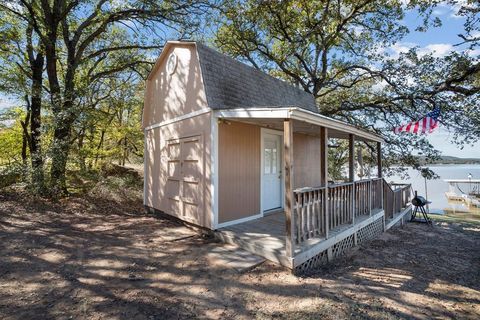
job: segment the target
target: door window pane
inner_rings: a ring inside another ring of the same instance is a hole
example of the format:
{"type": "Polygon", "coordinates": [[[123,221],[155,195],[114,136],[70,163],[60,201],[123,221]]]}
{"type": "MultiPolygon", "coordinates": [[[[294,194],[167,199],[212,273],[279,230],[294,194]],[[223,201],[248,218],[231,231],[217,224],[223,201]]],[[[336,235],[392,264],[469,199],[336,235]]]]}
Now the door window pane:
{"type": "Polygon", "coordinates": [[[276,174],[277,172],[277,149],[272,149],[272,155],[271,157],[272,161],[271,168],[271,172],[272,174],[276,174]]]}
{"type": "Polygon", "coordinates": [[[265,151],[264,158],[264,173],[267,174],[271,174],[271,162],[272,154],[271,149],[265,148],[264,153],[265,151]]]}

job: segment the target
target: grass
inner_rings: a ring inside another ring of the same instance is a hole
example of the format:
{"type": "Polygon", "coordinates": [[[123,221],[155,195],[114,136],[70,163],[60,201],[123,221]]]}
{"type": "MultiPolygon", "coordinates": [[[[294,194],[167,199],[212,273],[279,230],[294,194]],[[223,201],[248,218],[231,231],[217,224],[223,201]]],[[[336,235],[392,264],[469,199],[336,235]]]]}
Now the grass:
{"type": "Polygon", "coordinates": [[[456,223],[465,224],[469,224],[480,225],[480,214],[478,213],[458,213],[458,212],[454,214],[449,214],[449,213],[442,215],[432,214],[428,216],[433,220],[440,222],[456,223]]]}

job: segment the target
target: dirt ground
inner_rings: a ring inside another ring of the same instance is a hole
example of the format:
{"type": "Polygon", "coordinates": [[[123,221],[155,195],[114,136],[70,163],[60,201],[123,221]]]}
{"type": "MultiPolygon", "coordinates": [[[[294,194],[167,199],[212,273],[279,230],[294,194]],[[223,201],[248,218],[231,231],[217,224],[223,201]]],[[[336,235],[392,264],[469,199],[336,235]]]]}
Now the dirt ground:
{"type": "Polygon", "coordinates": [[[239,319],[343,319],[348,318],[371,319],[480,319],[480,224],[437,222],[434,227],[418,224],[407,224],[405,228],[389,231],[380,238],[363,244],[344,257],[308,277],[295,277],[284,269],[267,262],[244,274],[212,264],[207,257],[208,251],[221,244],[197,234],[174,222],[143,213],[141,202],[120,197],[106,201],[101,195],[70,198],[57,203],[32,199],[19,191],[2,191],[0,195],[0,319],[186,319],[190,318],[239,319]]]}

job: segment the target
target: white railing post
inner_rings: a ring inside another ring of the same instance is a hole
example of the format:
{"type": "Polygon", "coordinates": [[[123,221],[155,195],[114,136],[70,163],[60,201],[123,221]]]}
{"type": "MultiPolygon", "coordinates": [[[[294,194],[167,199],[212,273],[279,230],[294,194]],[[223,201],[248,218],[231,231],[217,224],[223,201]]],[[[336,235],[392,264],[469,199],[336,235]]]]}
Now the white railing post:
{"type": "Polygon", "coordinates": [[[355,217],[356,213],[355,209],[356,189],[356,184],[357,183],[353,182],[351,188],[351,203],[352,221],[352,225],[355,225],[355,217]]]}
{"type": "Polygon", "coordinates": [[[373,197],[372,188],[372,182],[371,178],[368,182],[368,202],[369,216],[373,215],[372,214],[372,195],[373,197]]]}
{"type": "Polygon", "coordinates": [[[330,191],[328,185],[325,190],[325,200],[326,200],[324,205],[325,211],[325,238],[328,239],[329,237],[329,231],[330,225],[329,227],[330,221],[330,213],[329,215],[330,207],[330,191]]]}

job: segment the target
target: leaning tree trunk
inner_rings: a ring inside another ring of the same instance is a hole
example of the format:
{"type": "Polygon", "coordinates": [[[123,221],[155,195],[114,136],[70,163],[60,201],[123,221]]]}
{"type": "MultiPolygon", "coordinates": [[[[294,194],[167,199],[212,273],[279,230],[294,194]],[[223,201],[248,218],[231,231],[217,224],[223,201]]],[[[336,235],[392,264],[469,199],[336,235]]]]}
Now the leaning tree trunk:
{"type": "Polygon", "coordinates": [[[29,123],[30,125],[31,110],[29,98],[27,95],[25,98],[27,103],[26,107],[27,111],[24,120],[21,120],[20,123],[22,127],[22,146],[21,155],[22,159],[23,169],[22,175],[25,177],[27,170],[27,148],[31,148],[30,133],[29,135],[28,129],[29,123]]]}
{"type": "Polygon", "coordinates": [[[43,74],[45,63],[45,58],[43,50],[41,46],[35,50],[33,45],[34,33],[33,24],[28,24],[26,31],[26,51],[28,58],[31,75],[31,86],[30,88],[31,102],[26,97],[29,120],[22,124],[24,131],[24,137],[26,138],[30,153],[32,170],[31,173],[31,189],[38,194],[43,194],[45,190],[43,164],[43,157],[41,147],[41,119],[42,97],[42,89],[43,74]]]}

